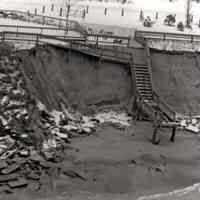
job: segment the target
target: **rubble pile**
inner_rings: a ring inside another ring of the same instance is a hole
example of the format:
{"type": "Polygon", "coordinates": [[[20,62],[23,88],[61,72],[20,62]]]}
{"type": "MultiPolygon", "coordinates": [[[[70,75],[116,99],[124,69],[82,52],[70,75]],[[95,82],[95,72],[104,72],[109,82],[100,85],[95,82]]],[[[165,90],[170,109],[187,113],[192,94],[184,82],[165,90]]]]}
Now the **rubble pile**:
{"type": "Polygon", "coordinates": [[[81,135],[88,135],[94,132],[97,127],[102,124],[105,123],[113,124],[118,125],[118,127],[126,126],[130,126],[129,122],[133,119],[125,113],[118,113],[114,111],[106,111],[100,112],[91,116],[82,115],[80,112],[66,109],[64,105],[63,104],[61,105],[62,109],[62,111],[58,111],[54,110],[52,112],[48,112],[45,106],[40,102],[38,102],[37,106],[40,113],[42,113],[43,117],[46,116],[44,120],[44,126],[49,129],[49,130],[54,137],[57,137],[62,139],[66,139],[74,137],[81,135]]]}
{"type": "Polygon", "coordinates": [[[27,120],[28,118],[27,102],[29,97],[26,92],[25,89],[25,81],[23,78],[23,76],[20,71],[18,67],[17,69],[16,61],[10,62],[7,56],[5,58],[0,60],[0,80],[1,84],[0,88],[1,100],[0,98],[1,113],[0,118],[1,126],[8,128],[14,125],[16,120],[23,121],[23,120],[27,120]]]}
{"type": "Polygon", "coordinates": [[[200,133],[200,116],[179,116],[178,121],[180,122],[180,126],[182,127],[182,129],[198,134],[196,133],[200,133]]]}
{"type": "Polygon", "coordinates": [[[0,80],[1,84],[0,89],[0,126],[1,130],[0,137],[0,192],[11,192],[10,189],[14,188],[28,185],[28,180],[39,180],[42,168],[45,166],[41,164],[46,160],[40,156],[39,152],[36,145],[38,141],[33,137],[35,133],[34,132],[29,124],[31,122],[31,118],[30,112],[33,107],[34,109],[34,100],[29,93],[28,93],[23,75],[20,70],[16,59],[12,56],[6,56],[1,54],[0,65],[0,80]]]}
{"type": "MultiPolygon", "coordinates": [[[[12,192],[14,188],[27,187],[37,190],[41,187],[44,174],[49,175],[51,169],[60,168],[64,153],[65,146],[68,145],[70,138],[82,135],[88,135],[93,133],[98,125],[105,123],[113,123],[118,124],[121,126],[128,126],[130,118],[124,114],[118,114],[114,111],[110,111],[99,113],[93,116],[85,116],[78,112],[65,107],[65,105],[61,103],[60,107],[61,107],[60,111],[53,110],[52,113],[48,111],[45,106],[34,97],[30,93],[26,86],[26,81],[22,72],[20,69],[20,61],[10,52],[5,54],[1,54],[0,61],[0,126],[1,130],[0,137],[0,192],[12,192]]],[[[80,178],[80,177],[77,173],[73,172],[73,178],[75,175],[80,178]]],[[[72,172],[66,172],[67,175],[71,176],[72,172]]]]}

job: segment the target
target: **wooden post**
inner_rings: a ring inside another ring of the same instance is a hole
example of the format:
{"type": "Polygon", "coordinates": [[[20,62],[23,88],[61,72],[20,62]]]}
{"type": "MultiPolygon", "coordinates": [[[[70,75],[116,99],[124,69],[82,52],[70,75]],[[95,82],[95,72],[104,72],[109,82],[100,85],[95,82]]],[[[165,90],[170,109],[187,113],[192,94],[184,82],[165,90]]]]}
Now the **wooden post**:
{"type": "Polygon", "coordinates": [[[64,9],[60,8],[60,12],[59,15],[62,16],[63,14],[63,10],[64,9]]]}
{"type": "Polygon", "coordinates": [[[124,8],[122,8],[121,12],[121,16],[125,16],[124,15],[125,11],[124,13],[124,8]]]}
{"type": "Polygon", "coordinates": [[[164,33],[163,39],[165,42],[166,38],[166,33],[164,33]]]}
{"type": "Polygon", "coordinates": [[[30,10],[27,10],[28,22],[30,21],[30,10]]]}
{"type": "Polygon", "coordinates": [[[45,22],[45,16],[43,16],[42,19],[42,23],[44,26],[45,22]]]}
{"type": "Polygon", "coordinates": [[[156,145],[157,143],[158,145],[157,138],[158,126],[155,126],[154,129],[152,139],[152,143],[156,145]]]}
{"type": "Polygon", "coordinates": [[[105,8],[104,11],[104,15],[107,15],[107,8],[105,8]]]}
{"type": "Polygon", "coordinates": [[[155,19],[158,20],[158,12],[156,12],[156,14],[155,19]]]}
{"type": "Polygon", "coordinates": [[[35,8],[35,12],[34,12],[36,16],[37,14],[37,8],[35,8]]]}
{"type": "Polygon", "coordinates": [[[98,49],[99,37],[100,36],[96,35],[96,49],[98,49]]]}
{"type": "Polygon", "coordinates": [[[52,4],[51,6],[51,10],[53,13],[54,9],[54,4],[52,4]]]}
{"type": "Polygon", "coordinates": [[[18,28],[19,29],[17,24],[16,28],[17,26],[17,32],[16,37],[18,37],[18,33],[19,32],[18,28]]]}
{"type": "Polygon", "coordinates": [[[194,40],[194,36],[192,35],[191,35],[191,42],[192,44],[194,40]]]}
{"type": "Polygon", "coordinates": [[[36,40],[36,47],[39,43],[39,35],[37,33],[36,40]]]}
{"type": "Polygon", "coordinates": [[[154,129],[152,137],[152,143],[156,145],[158,145],[160,143],[160,139],[157,139],[157,134],[161,126],[160,124],[161,122],[161,114],[159,110],[156,110],[155,113],[155,117],[153,127],[154,125],[154,129]]]}
{"type": "Polygon", "coordinates": [[[129,48],[130,47],[131,39],[131,35],[128,39],[127,47],[129,48]]]}
{"type": "Polygon", "coordinates": [[[5,41],[5,32],[2,32],[2,41],[5,41]]]}
{"type": "Polygon", "coordinates": [[[89,6],[87,6],[86,8],[86,12],[88,15],[89,11],[89,6]]]}
{"type": "Polygon", "coordinates": [[[86,12],[85,9],[83,9],[82,17],[84,20],[86,16],[86,12]]]}
{"type": "Polygon", "coordinates": [[[175,141],[176,127],[177,126],[173,126],[172,129],[172,134],[170,138],[170,141],[173,142],[175,141]]]}
{"type": "Polygon", "coordinates": [[[40,34],[43,34],[43,28],[41,28],[41,30],[40,34]]]}
{"type": "Polygon", "coordinates": [[[45,11],[45,6],[43,6],[42,8],[42,12],[44,15],[45,11]]]}
{"type": "Polygon", "coordinates": [[[61,19],[59,19],[58,26],[60,29],[61,27],[61,19]]]}

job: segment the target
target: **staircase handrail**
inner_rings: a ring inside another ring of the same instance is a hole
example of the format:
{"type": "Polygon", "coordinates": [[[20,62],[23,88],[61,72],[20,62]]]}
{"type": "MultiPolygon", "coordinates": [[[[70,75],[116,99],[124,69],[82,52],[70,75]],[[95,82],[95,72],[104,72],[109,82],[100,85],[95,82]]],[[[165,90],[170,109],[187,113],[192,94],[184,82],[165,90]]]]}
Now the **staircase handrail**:
{"type": "Polygon", "coordinates": [[[176,113],[172,107],[168,104],[166,102],[161,96],[160,97],[154,89],[153,92],[153,98],[156,102],[158,105],[159,106],[161,105],[162,107],[163,105],[164,109],[165,107],[168,112],[167,114],[171,113],[170,114],[170,116],[168,116],[172,119],[171,120],[175,121],[176,119],[176,113]]]}
{"type": "Polygon", "coordinates": [[[167,113],[166,113],[171,120],[175,121],[176,119],[176,112],[164,101],[165,100],[161,98],[155,90],[154,87],[153,82],[153,78],[151,66],[152,66],[151,61],[150,48],[149,50],[148,44],[145,38],[145,44],[144,44],[147,54],[148,63],[148,67],[149,71],[152,84],[152,90],[153,98],[156,102],[159,105],[157,106],[161,106],[165,108],[165,112],[167,109],[167,113]]]}

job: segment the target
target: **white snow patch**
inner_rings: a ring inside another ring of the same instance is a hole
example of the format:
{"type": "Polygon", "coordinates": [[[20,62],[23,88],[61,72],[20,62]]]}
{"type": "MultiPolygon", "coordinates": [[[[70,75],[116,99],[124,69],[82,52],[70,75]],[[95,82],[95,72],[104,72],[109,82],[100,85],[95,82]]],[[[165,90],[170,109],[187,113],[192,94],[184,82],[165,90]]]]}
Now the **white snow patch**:
{"type": "Polygon", "coordinates": [[[140,197],[136,200],[159,200],[169,197],[171,199],[175,199],[176,197],[180,197],[185,195],[189,193],[197,191],[200,192],[199,189],[200,191],[200,183],[196,183],[198,184],[194,184],[193,186],[187,187],[183,189],[173,191],[173,192],[162,194],[158,194],[142,197],[140,197]]]}
{"type": "Polygon", "coordinates": [[[119,113],[112,111],[108,112],[98,113],[94,118],[98,120],[99,120],[100,123],[103,123],[108,122],[116,124],[120,124],[124,126],[130,126],[129,120],[130,121],[131,119],[132,118],[126,115],[128,114],[124,113],[119,113]]]}

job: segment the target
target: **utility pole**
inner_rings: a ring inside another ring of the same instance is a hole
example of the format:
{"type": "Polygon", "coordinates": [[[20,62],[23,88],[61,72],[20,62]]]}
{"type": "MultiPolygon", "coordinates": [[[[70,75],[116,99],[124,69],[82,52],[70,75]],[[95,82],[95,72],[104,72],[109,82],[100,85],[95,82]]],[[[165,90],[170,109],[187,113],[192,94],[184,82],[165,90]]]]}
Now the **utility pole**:
{"type": "Polygon", "coordinates": [[[68,33],[69,29],[69,19],[71,4],[70,6],[71,2],[72,1],[68,0],[66,2],[66,35],[68,33]]]}
{"type": "Polygon", "coordinates": [[[191,21],[191,0],[186,0],[186,27],[190,27],[191,21]]]}

